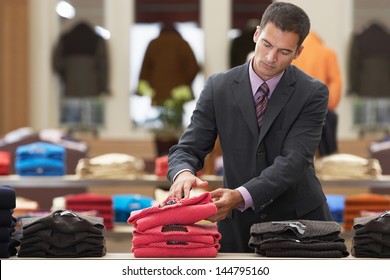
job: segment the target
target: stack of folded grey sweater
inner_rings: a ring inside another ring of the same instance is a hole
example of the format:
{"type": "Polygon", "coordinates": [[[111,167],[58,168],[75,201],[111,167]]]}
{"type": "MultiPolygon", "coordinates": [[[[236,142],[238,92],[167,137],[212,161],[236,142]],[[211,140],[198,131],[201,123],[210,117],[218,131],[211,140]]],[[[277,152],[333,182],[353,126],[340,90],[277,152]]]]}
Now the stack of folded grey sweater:
{"type": "Polygon", "coordinates": [[[343,238],[340,237],[341,229],[340,225],[336,222],[330,221],[298,220],[290,220],[286,221],[276,221],[260,223],[255,224],[251,227],[250,234],[249,246],[255,249],[256,254],[271,257],[292,257],[315,258],[338,258],[345,257],[349,255],[343,238]]]}
{"type": "Polygon", "coordinates": [[[103,219],[99,217],[87,216],[78,215],[68,210],[58,210],[48,215],[40,217],[22,218],[22,235],[20,249],[18,253],[18,257],[86,257],[100,257],[106,255],[106,248],[104,234],[104,229],[103,219]]]}
{"type": "Polygon", "coordinates": [[[386,211],[381,214],[377,215],[362,217],[355,218],[353,227],[354,231],[354,235],[352,241],[352,245],[351,254],[356,257],[373,258],[390,258],[390,211],[386,211]]]}
{"type": "Polygon", "coordinates": [[[20,244],[19,238],[17,234],[16,227],[17,220],[13,215],[16,204],[16,193],[14,189],[9,186],[3,185],[5,186],[0,186],[0,258],[8,258],[17,254],[17,248],[20,244]]]}

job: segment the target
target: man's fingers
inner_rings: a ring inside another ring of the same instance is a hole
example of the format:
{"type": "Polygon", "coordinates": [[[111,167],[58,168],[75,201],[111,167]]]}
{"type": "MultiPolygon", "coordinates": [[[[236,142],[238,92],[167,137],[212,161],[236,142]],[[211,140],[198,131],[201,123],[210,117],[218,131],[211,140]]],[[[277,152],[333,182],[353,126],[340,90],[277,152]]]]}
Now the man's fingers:
{"type": "Polygon", "coordinates": [[[196,183],[196,187],[204,188],[208,186],[208,183],[209,182],[205,181],[198,179],[196,183]]]}

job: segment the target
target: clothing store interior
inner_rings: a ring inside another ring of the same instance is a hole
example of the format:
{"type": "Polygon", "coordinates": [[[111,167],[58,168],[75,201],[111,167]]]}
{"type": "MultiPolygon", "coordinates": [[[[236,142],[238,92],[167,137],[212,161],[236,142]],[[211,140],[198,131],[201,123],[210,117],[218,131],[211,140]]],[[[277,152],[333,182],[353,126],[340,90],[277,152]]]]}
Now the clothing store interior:
{"type": "MultiPolygon", "coordinates": [[[[200,214],[207,211],[191,211],[180,203],[170,206],[169,191],[172,184],[167,178],[169,151],[192,121],[191,117],[209,76],[251,61],[255,47],[253,36],[264,12],[273,0],[133,0],[121,1],[99,0],[1,0],[0,6],[0,192],[1,258],[94,257],[204,257],[229,258],[229,253],[218,252],[220,236],[217,225],[200,214]],[[170,222],[161,226],[164,219],[170,222]]],[[[390,190],[390,1],[374,0],[329,0],[325,1],[285,0],[300,7],[310,16],[311,26],[301,55],[291,63],[329,88],[328,109],[320,139],[311,162],[325,195],[333,220],[323,227],[318,236],[302,235],[307,227],[316,232],[319,221],[299,220],[274,221],[280,231],[255,223],[251,237],[252,252],[240,255],[248,258],[289,257],[389,258],[390,190]],[[293,246],[288,239],[305,237],[301,248],[293,246]],[[272,233],[274,238],[284,241],[277,245],[264,239],[272,233]],[[280,245],[287,244],[284,249],[272,247],[280,245]]],[[[204,163],[197,175],[209,184],[203,188],[192,188],[187,207],[214,205],[208,193],[223,186],[225,175],[221,142],[217,138],[213,149],[205,156],[204,163]]]]}

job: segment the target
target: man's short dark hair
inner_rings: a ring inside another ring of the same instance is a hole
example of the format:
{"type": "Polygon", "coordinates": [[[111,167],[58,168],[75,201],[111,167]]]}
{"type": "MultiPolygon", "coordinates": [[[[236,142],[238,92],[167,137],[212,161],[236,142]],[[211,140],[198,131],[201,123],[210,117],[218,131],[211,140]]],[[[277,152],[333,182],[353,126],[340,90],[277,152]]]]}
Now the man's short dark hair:
{"type": "Polygon", "coordinates": [[[301,45],[308,34],[310,30],[310,20],[308,16],[305,11],[301,8],[291,3],[283,2],[274,2],[268,6],[263,15],[260,24],[260,28],[262,31],[269,22],[273,23],[278,28],[283,31],[293,32],[299,35],[298,47],[301,45]]]}

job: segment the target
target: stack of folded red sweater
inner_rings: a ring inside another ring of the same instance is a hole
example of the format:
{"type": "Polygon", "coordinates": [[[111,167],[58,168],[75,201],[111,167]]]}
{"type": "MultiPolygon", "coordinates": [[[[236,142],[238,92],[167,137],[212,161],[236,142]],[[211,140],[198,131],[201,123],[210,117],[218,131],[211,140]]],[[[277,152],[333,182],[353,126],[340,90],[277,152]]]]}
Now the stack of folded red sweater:
{"type": "Polygon", "coordinates": [[[155,160],[155,175],[156,175],[160,177],[165,177],[168,170],[168,156],[166,155],[158,157],[155,160]]]}
{"type": "Polygon", "coordinates": [[[216,224],[203,224],[199,222],[217,213],[217,209],[214,203],[212,203],[210,192],[206,192],[200,195],[180,200],[173,198],[167,198],[162,204],[132,212],[127,222],[134,226],[132,245],[132,251],[135,257],[216,257],[220,246],[219,241],[221,237],[216,224]]]}
{"type": "Polygon", "coordinates": [[[74,194],[65,196],[66,205],[66,209],[78,212],[79,211],[90,211],[92,210],[97,211],[97,216],[101,217],[104,221],[104,225],[106,229],[112,229],[114,226],[113,222],[114,220],[114,214],[112,197],[98,194],[90,193],[83,193],[81,194],[74,194]]]}
{"type": "Polygon", "coordinates": [[[0,175],[9,175],[10,173],[11,154],[11,153],[4,151],[0,151],[0,175]]]}

